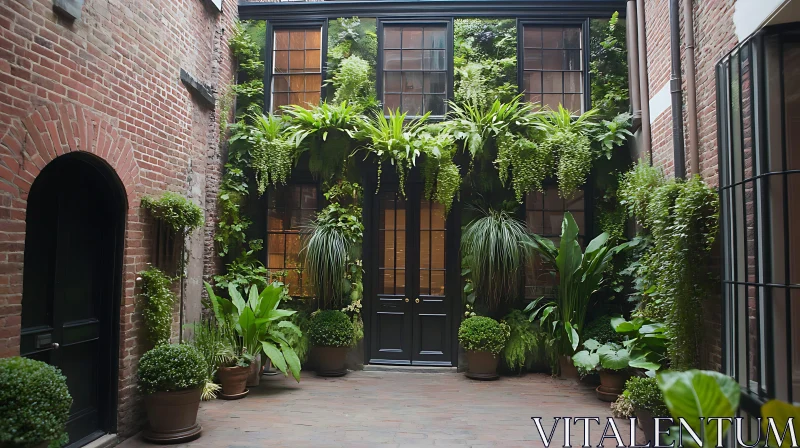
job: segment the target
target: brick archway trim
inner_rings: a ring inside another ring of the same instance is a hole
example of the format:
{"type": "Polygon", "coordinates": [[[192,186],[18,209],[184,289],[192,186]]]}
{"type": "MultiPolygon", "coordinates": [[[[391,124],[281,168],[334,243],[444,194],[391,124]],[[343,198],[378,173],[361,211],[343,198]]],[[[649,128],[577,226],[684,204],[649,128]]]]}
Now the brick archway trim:
{"type": "Polygon", "coordinates": [[[139,169],[130,140],[121,137],[115,128],[107,121],[99,117],[96,113],[72,104],[65,103],[58,105],[52,104],[39,107],[6,133],[0,142],[0,193],[5,192],[25,201],[35,178],[46,165],[57,157],[71,152],[80,151],[90,153],[105,161],[117,175],[123,186],[130,205],[135,195],[135,187],[139,182],[139,169]]]}

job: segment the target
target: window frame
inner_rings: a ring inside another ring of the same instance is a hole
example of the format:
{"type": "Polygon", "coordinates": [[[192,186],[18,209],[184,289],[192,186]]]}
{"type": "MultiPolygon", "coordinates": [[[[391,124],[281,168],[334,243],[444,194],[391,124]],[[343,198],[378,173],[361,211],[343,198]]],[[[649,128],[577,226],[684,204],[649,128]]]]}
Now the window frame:
{"type": "Polygon", "coordinates": [[[320,92],[321,101],[326,98],[327,61],[328,39],[328,19],[310,19],[308,20],[266,20],[266,35],[265,58],[264,64],[265,70],[263,82],[264,84],[264,110],[272,113],[272,103],[273,93],[272,82],[274,74],[274,31],[319,28],[321,29],[321,50],[320,73],[321,77],[320,92]]]}
{"type": "MultiPolygon", "coordinates": [[[[271,210],[269,206],[270,196],[276,193],[274,186],[270,186],[265,192],[263,213],[264,219],[263,230],[264,234],[263,255],[260,257],[271,278],[273,274],[273,270],[269,268],[269,236],[275,234],[283,235],[294,234],[296,232],[286,229],[279,231],[269,229],[269,214],[271,210]]],[[[326,205],[325,200],[320,183],[306,176],[295,176],[296,178],[279,187],[281,189],[291,189],[295,187],[312,187],[316,189],[316,199],[317,203],[316,212],[321,211],[326,205]]],[[[283,264],[286,265],[286,258],[285,241],[284,243],[284,255],[283,264]]],[[[292,295],[292,297],[307,297],[302,295],[292,295]]],[[[302,231],[298,231],[297,233],[301,235],[301,244],[302,242],[302,231]]],[[[281,270],[286,270],[291,269],[284,266],[281,270]]],[[[291,220],[291,215],[284,218],[291,220]]],[[[293,192],[289,191],[290,195],[293,192]]]]}
{"type": "MultiPolygon", "coordinates": [[[[378,46],[376,64],[376,90],[379,101],[383,104],[384,94],[384,25],[395,26],[415,26],[446,25],[447,44],[445,49],[446,53],[447,68],[446,72],[445,115],[430,115],[427,121],[441,121],[445,119],[449,111],[448,102],[454,98],[454,69],[453,64],[454,50],[453,17],[445,17],[441,18],[430,18],[414,20],[404,19],[380,18],[376,19],[377,24],[378,46]]],[[[407,119],[413,119],[420,118],[422,115],[407,115],[407,119]]]]}
{"type": "Polygon", "coordinates": [[[544,27],[581,27],[581,58],[583,79],[582,86],[582,113],[591,109],[591,85],[589,65],[590,61],[590,21],[592,17],[577,19],[535,19],[517,18],[517,77],[518,93],[524,95],[523,82],[525,72],[524,67],[524,44],[523,39],[525,26],[544,27]]]}

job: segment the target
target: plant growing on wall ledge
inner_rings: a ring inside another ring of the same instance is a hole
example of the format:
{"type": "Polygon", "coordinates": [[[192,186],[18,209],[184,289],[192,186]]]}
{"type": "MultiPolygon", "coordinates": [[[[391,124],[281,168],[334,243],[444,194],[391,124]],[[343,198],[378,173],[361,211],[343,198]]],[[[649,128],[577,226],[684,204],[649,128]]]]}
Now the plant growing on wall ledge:
{"type": "Polygon", "coordinates": [[[153,198],[145,195],[141,200],[142,207],[146,209],[156,218],[162,221],[174,232],[179,235],[189,234],[202,225],[204,220],[204,214],[202,209],[191,201],[178,194],[170,192],[165,192],[158,198],[153,198]]]}
{"type": "Polygon", "coordinates": [[[286,121],[279,116],[271,114],[263,114],[259,108],[255,107],[248,113],[244,119],[232,126],[234,130],[230,140],[232,144],[239,142],[245,143],[250,149],[250,165],[254,172],[258,193],[263,194],[268,186],[284,185],[290,176],[295,156],[295,148],[286,139],[283,131],[286,126],[286,121]]]}
{"type": "Polygon", "coordinates": [[[453,161],[453,157],[456,151],[455,139],[449,134],[441,131],[441,128],[429,124],[413,143],[420,153],[425,155],[422,162],[422,172],[424,180],[424,197],[437,202],[445,207],[445,214],[448,214],[461,185],[461,174],[459,168],[453,161]]]}
{"type": "Polygon", "coordinates": [[[234,32],[228,43],[231,51],[238,62],[238,67],[245,79],[237,84],[231,86],[232,91],[237,95],[237,107],[241,110],[248,110],[250,105],[263,106],[264,85],[263,80],[265,67],[262,52],[262,45],[266,45],[266,21],[248,21],[246,22],[236,22],[234,26],[234,32]]]}
{"type": "Polygon", "coordinates": [[[146,270],[139,273],[141,281],[141,288],[140,297],[144,303],[142,312],[148,339],[152,344],[157,345],[169,343],[172,328],[173,312],[176,297],[171,289],[173,280],[157,268],[152,266],[146,270]]]}

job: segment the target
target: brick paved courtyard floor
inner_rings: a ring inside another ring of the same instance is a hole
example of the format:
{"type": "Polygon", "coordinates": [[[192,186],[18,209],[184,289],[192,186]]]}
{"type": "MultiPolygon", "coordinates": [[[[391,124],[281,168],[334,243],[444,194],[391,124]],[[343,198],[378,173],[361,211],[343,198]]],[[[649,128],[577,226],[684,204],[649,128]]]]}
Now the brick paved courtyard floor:
{"type": "MultiPolygon", "coordinates": [[[[198,419],[204,428],[201,439],[180,446],[245,448],[254,447],[384,447],[395,446],[542,447],[542,443],[531,417],[540,416],[548,434],[555,416],[600,417],[604,425],[610,413],[609,404],[597,400],[591,387],[568,380],[555,379],[543,374],[530,374],[520,377],[505,377],[493,382],[472,381],[457,373],[409,373],[356,371],[342,378],[320,378],[305,372],[299,384],[283,377],[267,377],[244,399],[237,401],[216,400],[202,403],[198,419]]],[[[581,423],[572,427],[573,446],[582,446],[581,423]]],[[[137,436],[122,443],[121,448],[142,447],[148,445],[137,436]]],[[[628,444],[630,428],[626,421],[617,420],[624,443],[628,444]]],[[[603,429],[593,425],[591,443],[596,446],[603,429]]],[[[563,422],[556,432],[554,447],[563,445],[563,422]]],[[[615,446],[612,440],[606,440],[606,446],[615,446]]]]}

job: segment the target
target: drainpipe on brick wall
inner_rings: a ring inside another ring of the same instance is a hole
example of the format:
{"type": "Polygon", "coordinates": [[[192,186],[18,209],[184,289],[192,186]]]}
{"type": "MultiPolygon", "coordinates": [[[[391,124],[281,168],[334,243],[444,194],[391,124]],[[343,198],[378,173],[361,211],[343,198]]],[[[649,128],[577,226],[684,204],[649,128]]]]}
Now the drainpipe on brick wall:
{"type": "Polygon", "coordinates": [[[695,46],[693,16],[693,0],[683,0],[684,18],[684,23],[686,34],[686,63],[687,99],[687,117],[689,149],[689,175],[700,174],[699,163],[699,150],[697,118],[696,93],[696,67],[694,50],[695,46]]]}
{"type": "Polygon", "coordinates": [[[629,83],[630,101],[632,109],[634,129],[638,129],[641,125],[641,102],[639,78],[639,59],[637,40],[637,23],[636,0],[627,0],[626,25],[626,44],[628,49],[629,83]]]}
{"type": "Polygon", "coordinates": [[[680,29],[679,6],[678,0],[669,0],[671,67],[671,77],[670,81],[672,101],[672,113],[674,162],[674,172],[676,178],[685,178],[684,134],[682,109],[683,109],[681,68],[680,39],[680,29]]]}
{"type": "Polygon", "coordinates": [[[642,153],[647,153],[651,166],[653,161],[651,142],[651,129],[649,103],[649,88],[647,56],[646,33],[645,11],[644,0],[636,0],[637,39],[638,43],[638,48],[639,92],[641,100],[641,116],[642,122],[641,137],[642,153]]]}

